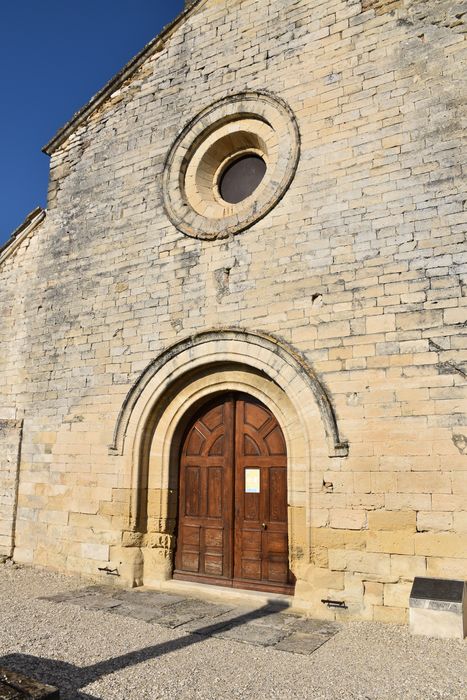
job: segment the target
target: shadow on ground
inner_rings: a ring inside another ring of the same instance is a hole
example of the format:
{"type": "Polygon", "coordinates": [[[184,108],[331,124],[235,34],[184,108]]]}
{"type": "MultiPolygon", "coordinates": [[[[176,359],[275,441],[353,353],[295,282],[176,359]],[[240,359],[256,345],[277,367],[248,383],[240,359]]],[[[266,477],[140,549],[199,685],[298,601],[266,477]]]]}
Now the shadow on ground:
{"type": "Polygon", "coordinates": [[[23,654],[11,654],[0,658],[0,667],[27,675],[43,683],[56,686],[71,698],[76,698],[92,700],[101,700],[95,696],[85,693],[82,689],[103,677],[149,660],[156,659],[164,655],[181,650],[199,642],[206,637],[212,636],[221,630],[230,629],[277,614],[286,606],[268,606],[243,614],[229,620],[228,625],[224,622],[220,622],[198,628],[196,633],[190,633],[181,638],[153,645],[87,666],[81,667],[62,661],[44,658],[23,654]]]}

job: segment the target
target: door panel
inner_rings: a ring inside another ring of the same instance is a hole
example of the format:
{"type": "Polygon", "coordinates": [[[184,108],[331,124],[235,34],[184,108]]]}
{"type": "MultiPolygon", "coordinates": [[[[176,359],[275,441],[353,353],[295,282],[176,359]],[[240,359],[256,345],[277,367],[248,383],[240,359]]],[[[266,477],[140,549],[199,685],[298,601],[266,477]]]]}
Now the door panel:
{"type": "Polygon", "coordinates": [[[236,421],[235,432],[236,436],[235,471],[235,547],[234,578],[239,579],[255,579],[265,584],[274,583],[286,586],[290,583],[288,563],[287,482],[287,463],[286,448],[281,429],[272,415],[265,407],[249,399],[237,399],[235,415],[236,421]],[[248,486],[248,473],[253,475],[253,470],[259,471],[259,479],[251,481],[251,486],[260,492],[254,493],[246,493],[248,486]],[[255,549],[245,543],[254,541],[261,545],[255,549]],[[254,451],[252,445],[258,447],[254,451]]]}
{"type": "Polygon", "coordinates": [[[186,490],[185,513],[186,516],[194,516],[196,517],[200,515],[200,504],[201,500],[200,483],[200,467],[187,467],[185,474],[186,484],[186,490]]]}
{"type": "Polygon", "coordinates": [[[233,449],[233,399],[221,401],[210,407],[197,417],[186,435],[182,448],[180,468],[179,515],[178,543],[175,563],[177,571],[230,579],[232,575],[231,553],[232,525],[233,449]],[[198,535],[193,534],[198,530],[198,535]]]}
{"type": "Polygon", "coordinates": [[[205,409],[194,419],[182,445],[180,466],[179,525],[175,577],[194,579],[242,587],[288,592],[292,591],[292,577],[288,565],[287,497],[287,455],[283,434],[274,416],[260,403],[241,394],[222,398],[205,409]]]}
{"type": "Polygon", "coordinates": [[[221,518],[223,509],[223,480],[224,476],[222,467],[208,467],[207,472],[208,483],[207,486],[207,515],[212,518],[221,518]]]}
{"type": "Polygon", "coordinates": [[[287,507],[285,498],[287,491],[287,475],[285,469],[274,467],[269,468],[269,485],[268,494],[269,518],[270,522],[287,523],[287,507]]]}

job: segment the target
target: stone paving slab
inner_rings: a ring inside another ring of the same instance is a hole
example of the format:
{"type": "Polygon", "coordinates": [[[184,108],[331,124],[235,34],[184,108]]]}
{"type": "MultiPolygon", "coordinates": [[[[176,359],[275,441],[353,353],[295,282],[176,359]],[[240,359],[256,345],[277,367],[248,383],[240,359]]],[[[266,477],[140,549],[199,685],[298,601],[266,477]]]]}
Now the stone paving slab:
{"type": "Polygon", "coordinates": [[[109,610],[110,612],[118,616],[129,617],[147,622],[157,621],[157,618],[160,617],[161,611],[156,608],[151,606],[133,605],[124,603],[109,610]]]}
{"type": "Polygon", "coordinates": [[[222,614],[230,612],[231,607],[208,603],[203,601],[186,599],[185,600],[169,607],[165,608],[160,616],[157,620],[157,623],[171,628],[175,628],[193,621],[208,617],[215,617],[222,614]]]}
{"type": "Polygon", "coordinates": [[[142,591],[136,588],[134,589],[121,591],[113,592],[113,597],[126,603],[134,605],[155,606],[161,608],[182,602],[186,599],[182,596],[170,594],[162,593],[155,591],[142,591]]]}
{"type": "Polygon", "coordinates": [[[78,605],[83,608],[90,610],[111,610],[111,609],[121,605],[121,601],[108,596],[100,595],[91,595],[81,598],[79,598],[75,601],[72,600],[68,601],[72,604],[78,605]]]}
{"type": "Polygon", "coordinates": [[[215,637],[258,646],[272,647],[295,654],[311,654],[340,630],[341,626],[337,623],[308,619],[282,611],[280,605],[271,604],[257,609],[218,604],[155,591],[119,590],[106,586],[89,586],[80,590],[40,598],[51,602],[72,604],[88,610],[96,610],[140,620],[172,629],[179,629],[188,633],[209,637],[215,637]]]}
{"type": "Polygon", "coordinates": [[[239,626],[231,626],[216,632],[213,636],[259,646],[269,647],[277,645],[280,642],[287,636],[288,631],[247,623],[239,626]]]}
{"type": "Polygon", "coordinates": [[[257,626],[290,631],[301,618],[299,618],[294,615],[277,612],[273,609],[260,609],[260,614],[256,611],[252,611],[249,617],[248,624],[252,624],[257,626]]]}
{"type": "Polygon", "coordinates": [[[59,700],[59,693],[58,689],[52,686],[42,684],[21,674],[0,668],[0,700],[59,700]]]}
{"type": "Polygon", "coordinates": [[[315,620],[296,616],[291,624],[294,632],[308,634],[317,634],[329,637],[335,635],[341,628],[341,624],[329,621],[315,620]]]}
{"type": "Polygon", "coordinates": [[[225,628],[232,622],[238,621],[242,624],[250,622],[257,611],[255,609],[233,608],[233,609],[220,615],[213,616],[209,615],[197,620],[195,620],[183,625],[183,629],[203,636],[212,636],[218,631],[225,628]]]}
{"type": "Polygon", "coordinates": [[[279,642],[275,648],[282,651],[285,651],[297,654],[310,655],[325,643],[332,636],[317,633],[313,634],[307,634],[299,632],[294,632],[279,642]]]}

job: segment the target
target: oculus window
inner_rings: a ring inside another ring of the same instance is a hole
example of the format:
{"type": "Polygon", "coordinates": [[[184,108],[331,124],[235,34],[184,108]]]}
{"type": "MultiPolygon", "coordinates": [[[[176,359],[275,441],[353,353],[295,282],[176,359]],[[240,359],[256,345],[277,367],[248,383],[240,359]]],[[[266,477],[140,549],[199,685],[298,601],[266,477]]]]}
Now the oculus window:
{"type": "Polygon", "coordinates": [[[264,217],[279,203],[292,182],[299,161],[300,145],[298,127],[293,113],[283,100],[268,93],[250,92],[225,98],[200,113],[183,129],[167,156],[163,176],[163,189],[165,209],[169,218],[178,230],[189,236],[205,239],[224,238],[243,231],[264,217]]]}

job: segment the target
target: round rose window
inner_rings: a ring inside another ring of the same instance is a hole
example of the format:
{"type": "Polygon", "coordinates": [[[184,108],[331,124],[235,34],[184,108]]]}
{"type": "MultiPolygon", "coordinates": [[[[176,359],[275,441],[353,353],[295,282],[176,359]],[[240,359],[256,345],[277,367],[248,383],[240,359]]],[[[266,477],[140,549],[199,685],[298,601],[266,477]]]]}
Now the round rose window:
{"type": "Polygon", "coordinates": [[[264,93],[245,93],[223,99],[197,116],[182,132],[174,144],[167,158],[163,178],[163,189],[166,211],[173,224],[181,231],[190,236],[207,239],[223,238],[247,228],[265,216],[283,197],[293,178],[299,158],[299,131],[294,117],[289,107],[280,99],[264,93]]]}

